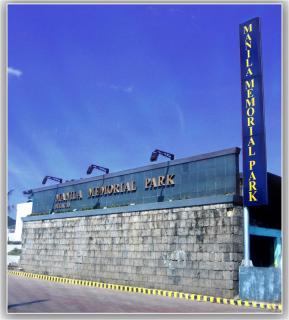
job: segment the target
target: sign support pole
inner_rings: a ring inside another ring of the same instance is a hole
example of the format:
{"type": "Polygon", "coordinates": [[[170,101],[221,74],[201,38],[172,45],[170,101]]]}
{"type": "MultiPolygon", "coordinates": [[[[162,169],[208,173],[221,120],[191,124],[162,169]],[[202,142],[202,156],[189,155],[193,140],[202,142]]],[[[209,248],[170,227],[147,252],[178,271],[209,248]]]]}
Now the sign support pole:
{"type": "Polygon", "coordinates": [[[248,267],[252,266],[252,262],[250,259],[250,241],[249,222],[249,212],[248,207],[244,206],[243,208],[244,222],[244,260],[242,261],[242,265],[246,267],[248,267]]]}

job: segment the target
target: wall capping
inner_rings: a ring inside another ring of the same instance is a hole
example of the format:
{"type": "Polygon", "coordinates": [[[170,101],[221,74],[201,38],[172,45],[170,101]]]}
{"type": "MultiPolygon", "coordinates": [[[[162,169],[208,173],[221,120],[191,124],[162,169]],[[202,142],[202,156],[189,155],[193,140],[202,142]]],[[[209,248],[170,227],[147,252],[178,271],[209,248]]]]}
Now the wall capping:
{"type": "Polygon", "coordinates": [[[183,207],[195,206],[216,204],[229,203],[237,204],[242,205],[242,197],[235,195],[221,195],[216,196],[212,196],[196,198],[179,200],[161,202],[141,204],[119,207],[103,209],[97,209],[82,211],[77,211],[61,213],[33,216],[28,216],[23,218],[23,222],[42,220],[61,219],[93,216],[114,214],[130,212],[148,211],[155,210],[167,209],[183,207]]]}

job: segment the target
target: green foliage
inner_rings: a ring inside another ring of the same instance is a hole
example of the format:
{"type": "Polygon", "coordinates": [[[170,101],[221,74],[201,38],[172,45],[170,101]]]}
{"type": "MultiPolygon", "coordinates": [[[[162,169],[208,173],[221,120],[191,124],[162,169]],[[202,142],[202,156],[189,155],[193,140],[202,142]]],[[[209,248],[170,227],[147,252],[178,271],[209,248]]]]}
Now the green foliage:
{"type": "Polygon", "coordinates": [[[17,248],[15,248],[7,253],[9,254],[7,255],[13,255],[17,256],[21,254],[22,250],[17,248]]]}

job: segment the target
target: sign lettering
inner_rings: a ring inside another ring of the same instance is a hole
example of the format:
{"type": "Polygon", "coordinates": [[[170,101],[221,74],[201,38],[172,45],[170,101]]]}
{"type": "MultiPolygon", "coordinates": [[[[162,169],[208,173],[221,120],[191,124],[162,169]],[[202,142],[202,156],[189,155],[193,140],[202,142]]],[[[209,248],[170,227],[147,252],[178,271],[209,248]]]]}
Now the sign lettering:
{"type": "MultiPolygon", "coordinates": [[[[136,182],[133,180],[127,182],[119,184],[114,184],[89,188],[87,192],[87,198],[93,198],[103,196],[128,193],[135,192],[137,189],[136,182]]],[[[76,191],[56,194],[54,206],[54,210],[65,209],[70,209],[71,201],[78,200],[83,200],[83,192],[80,190],[76,191]]],[[[160,187],[172,186],[176,185],[174,180],[175,176],[174,174],[169,174],[171,175],[154,177],[145,179],[145,189],[152,189],[160,187]]]]}

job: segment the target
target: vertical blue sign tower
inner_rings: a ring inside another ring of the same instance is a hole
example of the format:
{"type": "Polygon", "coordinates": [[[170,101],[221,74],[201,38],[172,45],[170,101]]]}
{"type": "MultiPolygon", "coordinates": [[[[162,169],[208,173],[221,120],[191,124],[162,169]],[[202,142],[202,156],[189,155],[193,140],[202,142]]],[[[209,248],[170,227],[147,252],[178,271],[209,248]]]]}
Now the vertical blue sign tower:
{"type": "Polygon", "coordinates": [[[260,25],[259,18],[255,18],[239,25],[240,43],[241,77],[242,113],[243,168],[243,192],[244,206],[252,206],[265,205],[268,203],[267,190],[267,175],[266,152],[265,132],[263,102],[263,87],[262,70],[260,25]]]}

